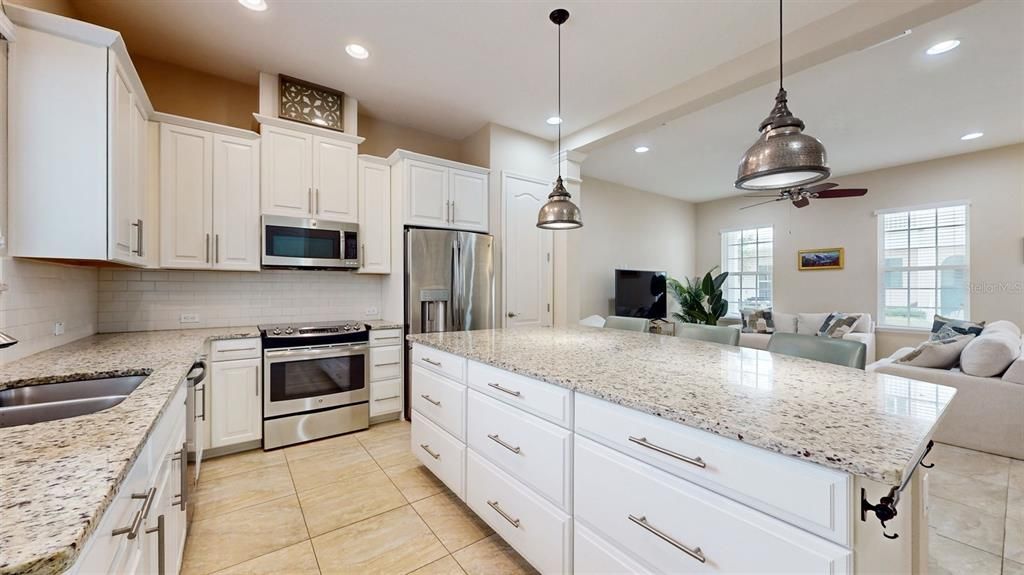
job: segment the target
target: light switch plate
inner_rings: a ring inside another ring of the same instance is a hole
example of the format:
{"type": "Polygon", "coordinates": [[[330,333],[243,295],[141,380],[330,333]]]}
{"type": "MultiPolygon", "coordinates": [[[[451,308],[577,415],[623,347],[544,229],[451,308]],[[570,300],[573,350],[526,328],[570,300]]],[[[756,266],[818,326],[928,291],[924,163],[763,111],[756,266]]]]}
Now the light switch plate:
{"type": "Polygon", "coordinates": [[[197,313],[181,313],[179,323],[198,323],[200,320],[200,315],[197,313]]]}
{"type": "Polygon", "coordinates": [[[365,313],[367,317],[374,317],[378,315],[379,311],[377,307],[375,306],[370,306],[366,308],[366,312],[365,313]]]}

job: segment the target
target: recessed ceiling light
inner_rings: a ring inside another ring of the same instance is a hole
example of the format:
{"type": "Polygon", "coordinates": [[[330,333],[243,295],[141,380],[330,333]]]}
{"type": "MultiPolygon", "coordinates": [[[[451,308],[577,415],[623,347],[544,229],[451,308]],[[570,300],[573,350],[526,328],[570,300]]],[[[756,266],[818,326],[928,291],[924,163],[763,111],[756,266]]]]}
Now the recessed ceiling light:
{"type": "Polygon", "coordinates": [[[361,45],[353,43],[354,44],[348,44],[345,48],[346,52],[352,57],[358,59],[367,59],[369,56],[369,52],[366,48],[361,45]]]}
{"type": "Polygon", "coordinates": [[[648,152],[650,148],[647,146],[639,146],[634,148],[634,152],[639,153],[644,153],[648,152]]]}
{"type": "Polygon", "coordinates": [[[255,11],[264,11],[268,8],[265,0],[238,0],[240,4],[249,9],[255,11]]]}
{"type": "Polygon", "coordinates": [[[548,118],[547,117],[546,123],[550,125],[557,125],[562,123],[562,119],[560,117],[556,116],[552,116],[548,118]]]}
{"type": "Polygon", "coordinates": [[[963,135],[960,139],[965,141],[977,139],[983,136],[985,134],[982,132],[974,132],[963,135]]]}
{"type": "Polygon", "coordinates": [[[940,42],[931,46],[931,47],[926,50],[927,55],[939,55],[950,51],[958,47],[962,43],[958,40],[953,39],[940,42]]]}

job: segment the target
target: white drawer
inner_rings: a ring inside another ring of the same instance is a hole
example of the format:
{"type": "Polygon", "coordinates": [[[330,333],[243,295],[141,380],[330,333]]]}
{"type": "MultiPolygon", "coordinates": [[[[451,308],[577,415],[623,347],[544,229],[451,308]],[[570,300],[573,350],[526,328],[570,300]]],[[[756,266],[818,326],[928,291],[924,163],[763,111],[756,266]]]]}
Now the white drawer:
{"type": "Polygon", "coordinates": [[[572,433],[564,429],[481,394],[473,390],[469,390],[468,410],[467,445],[567,512],[571,510],[572,433]]]}
{"type": "Polygon", "coordinates": [[[571,556],[572,519],[470,449],[467,456],[467,491],[466,504],[541,573],[572,573],[571,556]]]}
{"type": "Polygon", "coordinates": [[[535,380],[487,365],[469,361],[467,380],[470,386],[484,393],[564,427],[571,429],[573,424],[572,417],[573,406],[572,391],[552,384],[535,380]]]}
{"type": "Polygon", "coordinates": [[[613,574],[620,575],[634,574],[647,575],[651,572],[615,545],[605,540],[576,520],[574,524],[573,541],[573,566],[575,575],[608,575],[613,574]]]}
{"type": "Polygon", "coordinates": [[[444,429],[461,441],[465,442],[466,387],[418,366],[413,366],[411,373],[412,381],[411,389],[412,393],[411,401],[413,408],[444,429]]]}
{"type": "Polygon", "coordinates": [[[574,506],[576,519],[606,539],[631,552],[637,560],[655,572],[670,573],[686,572],[745,573],[755,572],[839,574],[851,571],[852,554],[849,550],[584,438],[577,436],[575,448],[575,477],[574,506]]]}
{"type": "Polygon", "coordinates": [[[375,381],[370,384],[370,415],[373,416],[397,412],[402,410],[402,383],[401,379],[390,379],[392,380],[375,381]]]}
{"type": "Polygon", "coordinates": [[[258,358],[261,356],[261,342],[260,338],[247,338],[245,339],[223,340],[216,340],[211,343],[211,361],[221,361],[241,359],[258,358]]]}
{"type": "Polygon", "coordinates": [[[461,383],[465,382],[466,359],[422,345],[414,344],[412,352],[412,360],[414,364],[442,374],[461,383]]]}
{"type": "Polygon", "coordinates": [[[465,500],[464,484],[465,474],[465,460],[466,448],[462,443],[431,422],[423,414],[413,411],[411,431],[411,448],[416,457],[438,478],[447,485],[449,489],[461,499],[465,500]]]}
{"type": "Polygon", "coordinates": [[[588,396],[576,394],[575,405],[576,432],[650,464],[843,545],[851,546],[849,507],[851,483],[849,475],[775,453],[588,396]],[[704,467],[685,461],[681,457],[700,459],[704,467]]]}
{"type": "Polygon", "coordinates": [[[372,381],[397,378],[401,377],[401,358],[402,350],[401,346],[396,346],[376,347],[371,347],[369,352],[370,366],[370,377],[372,381]]]}
{"type": "Polygon", "coordinates": [[[386,330],[370,330],[369,335],[369,343],[371,347],[395,345],[400,345],[402,338],[402,329],[388,329],[386,330]]]}

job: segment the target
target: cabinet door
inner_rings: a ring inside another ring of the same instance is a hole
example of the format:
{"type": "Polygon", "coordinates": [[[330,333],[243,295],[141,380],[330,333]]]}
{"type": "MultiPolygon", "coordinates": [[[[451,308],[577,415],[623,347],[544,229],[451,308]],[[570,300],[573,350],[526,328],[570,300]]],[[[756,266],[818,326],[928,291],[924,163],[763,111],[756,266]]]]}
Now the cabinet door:
{"type": "Polygon", "coordinates": [[[158,187],[152,181],[151,158],[155,149],[151,144],[150,125],[139,99],[135,98],[133,112],[133,165],[136,184],[137,224],[135,231],[137,239],[135,258],[138,264],[148,267],[159,267],[158,237],[155,232],[159,210],[158,187]]]}
{"type": "Polygon", "coordinates": [[[260,267],[259,162],[259,140],[218,135],[213,138],[213,264],[216,269],[243,271],[258,271],[260,267]]]}
{"type": "Polygon", "coordinates": [[[414,160],[406,160],[405,173],[406,199],[406,224],[423,225],[438,227],[450,227],[450,214],[448,200],[448,168],[414,160]]]}
{"type": "Polygon", "coordinates": [[[137,205],[136,180],[134,161],[136,154],[133,148],[135,141],[133,130],[135,109],[128,83],[123,70],[115,58],[111,55],[112,71],[110,75],[109,98],[109,137],[108,172],[109,176],[108,223],[108,259],[123,263],[135,263],[137,205]]]}
{"type": "Polygon", "coordinates": [[[315,136],[313,140],[313,213],[315,217],[344,222],[358,222],[357,153],[356,145],[346,142],[315,136]]]}
{"type": "Polygon", "coordinates": [[[306,217],[310,215],[312,195],[311,176],[312,136],[304,133],[264,125],[261,129],[261,146],[260,181],[263,213],[289,216],[306,217]]]}
{"type": "Polygon", "coordinates": [[[448,199],[452,203],[450,224],[454,227],[460,229],[486,232],[488,228],[488,175],[453,168],[449,170],[448,180],[449,192],[448,199]]]}
{"type": "Polygon", "coordinates": [[[161,266],[169,268],[208,269],[212,267],[212,177],[212,134],[199,130],[164,123],[161,127],[160,148],[160,193],[161,241],[160,256],[161,266]]]}
{"type": "Polygon", "coordinates": [[[211,420],[212,434],[210,447],[216,448],[262,438],[261,387],[261,359],[238,360],[212,363],[210,387],[208,389],[211,395],[211,420]]]}
{"type": "Polygon", "coordinates": [[[390,170],[386,164],[361,160],[358,165],[359,187],[359,215],[362,263],[358,271],[362,273],[374,273],[387,274],[391,273],[390,242],[391,220],[390,185],[390,170]]]}

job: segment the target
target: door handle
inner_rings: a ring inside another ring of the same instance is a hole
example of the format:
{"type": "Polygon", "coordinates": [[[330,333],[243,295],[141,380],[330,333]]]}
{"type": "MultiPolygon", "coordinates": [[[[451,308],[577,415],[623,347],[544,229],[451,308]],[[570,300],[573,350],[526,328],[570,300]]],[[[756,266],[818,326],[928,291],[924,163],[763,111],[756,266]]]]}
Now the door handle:
{"type": "Polygon", "coordinates": [[[166,546],[165,535],[165,517],[162,513],[158,518],[157,525],[156,527],[146,529],[145,533],[149,534],[150,533],[156,532],[158,536],[158,575],[165,575],[166,571],[165,558],[165,550],[166,546]]]}
{"type": "Polygon", "coordinates": [[[314,192],[314,199],[315,209],[314,213],[319,214],[320,201],[319,200],[319,190],[317,187],[314,192]]]}
{"type": "Polygon", "coordinates": [[[450,223],[454,223],[455,217],[455,202],[454,200],[450,202],[450,204],[451,216],[449,220],[450,223]]]}
{"type": "Polygon", "coordinates": [[[148,514],[156,492],[156,487],[151,487],[146,493],[135,493],[131,495],[131,499],[144,499],[142,507],[136,512],[130,525],[126,527],[116,528],[111,531],[111,536],[116,536],[126,534],[128,539],[135,539],[137,536],[144,520],[148,514]]]}
{"type": "Polygon", "coordinates": [[[206,256],[205,261],[206,263],[210,263],[210,235],[208,232],[205,236],[205,252],[206,256]]]}
{"type": "Polygon", "coordinates": [[[219,234],[215,234],[214,260],[214,264],[215,263],[219,264],[220,259],[219,258],[219,234]]]}
{"type": "Polygon", "coordinates": [[[308,200],[309,212],[314,215],[313,194],[312,187],[309,187],[307,191],[308,191],[308,200]]]}
{"type": "Polygon", "coordinates": [[[513,312],[508,312],[507,315],[508,318],[514,318],[518,316],[519,315],[513,312]]]}
{"type": "Polygon", "coordinates": [[[129,225],[135,229],[136,241],[137,246],[135,250],[129,250],[142,258],[143,254],[143,219],[138,219],[129,225]]]}
{"type": "Polygon", "coordinates": [[[420,444],[420,447],[436,460],[440,458],[440,454],[436,453],[430,449],[429,444],[420,444]]]}

